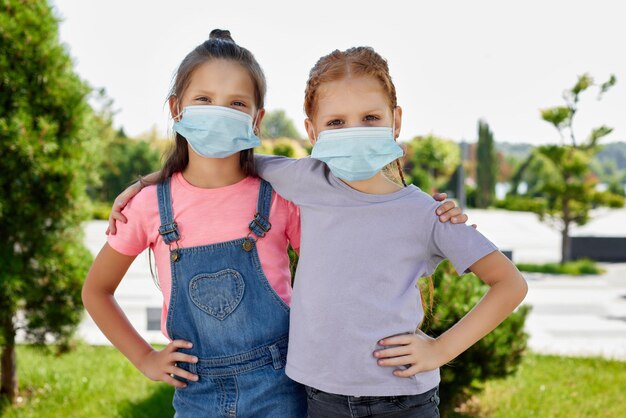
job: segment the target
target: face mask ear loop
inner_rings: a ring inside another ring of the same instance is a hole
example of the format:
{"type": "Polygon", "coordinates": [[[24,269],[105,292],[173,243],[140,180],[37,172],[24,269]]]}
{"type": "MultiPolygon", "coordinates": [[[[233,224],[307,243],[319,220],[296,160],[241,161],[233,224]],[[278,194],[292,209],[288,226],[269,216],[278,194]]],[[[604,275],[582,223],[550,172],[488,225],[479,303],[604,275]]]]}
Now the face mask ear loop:
{"type": "MultiPolygon", "coordinates": [[[[402,168],[400,162],[400,158],[398,158],[397,160],[396,158],[396,163],[401,180],[404,187],[407,187],[407,185],[402,168]]],[[[395,129],[396,108],[394,106],[393,113],[393,117],[392,134],[394,141],[397,142],[396,140],[395,129]]]]}
{"type": "Polygon", "coordinates": [[[256,127],[256,122],[258,118],[259,112],[258,110],[252,122],[253,133],[257,136],[259,136],[260,132],[260,127],[256,127]]]}
{"type": "Polygon", "coordinates": [[[396,141],[395,128],[395,126],[396,112],[395,113],[396,108],[394,107],[393,111],[392,109],[393,117],[392,130],[392,134],[394,141],[396,141]]]}
{"type": "MultiPolygon", "coordinates": [[[[178,113],[173,117],[174,121],[179,121],[181,117],[183,112],[180,110],[178,100],[177,100],[176,104],[176,108],[178,113]]],[[[175,95],[172,96],[176,97],[175,95]]]]}

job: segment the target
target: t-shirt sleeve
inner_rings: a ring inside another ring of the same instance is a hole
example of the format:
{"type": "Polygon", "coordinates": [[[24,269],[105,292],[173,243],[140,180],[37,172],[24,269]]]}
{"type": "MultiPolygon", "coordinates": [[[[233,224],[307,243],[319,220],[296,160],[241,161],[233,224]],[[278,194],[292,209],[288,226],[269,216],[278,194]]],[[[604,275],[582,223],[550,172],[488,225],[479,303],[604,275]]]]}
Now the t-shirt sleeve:
{"type": "Polygon", "coordinates": [[[254,160],[255,164],[255,168],[259,176],[270,183],[276,192],[286,199],[297,204],[302,196],[306,191],[306,182],[310,175],[311,158],[305,158],[295,159],[281,156],[265,155],[255,155],[254,160]]]}
{"type": "Polygon", "coordinates": [[[286,230],[287,238],[292,248],[296,249],[296,250],[300,248],[301,231],[300,218],[300,211],[298,207],[291,202],[287,202],[288,206],[288,224],[286,230]]]}
{"type": "Polygon", "coordinates": [[[435,217],[429,244],[430,258],[428,263],[430,272],[435,270],[438,264],[444,259],[449,259],[459,275],[464,274],[469,267],[477,261],[494,251],[499,250],[493,243],[474,228],[465,224],[453,224],[449,222],[443,223],[435,217]]]}
{"type": "Polygon", "coordinates": [[[151,197],[156,203],[156,189],[153,185],[145,188],[131,200],[128,203],[122,211],[128,222],[124,223],[118,221],[116,224],[117,231],[115,235],[108,235],[107,240],[108,244],[115,250],[125,255],[134,256],[138,255],[151,245],[151,240],[148,226],[152,224],[154,214],[149,213],[148,208],[155,207],[157,204],[148,205],[151,197]]]}

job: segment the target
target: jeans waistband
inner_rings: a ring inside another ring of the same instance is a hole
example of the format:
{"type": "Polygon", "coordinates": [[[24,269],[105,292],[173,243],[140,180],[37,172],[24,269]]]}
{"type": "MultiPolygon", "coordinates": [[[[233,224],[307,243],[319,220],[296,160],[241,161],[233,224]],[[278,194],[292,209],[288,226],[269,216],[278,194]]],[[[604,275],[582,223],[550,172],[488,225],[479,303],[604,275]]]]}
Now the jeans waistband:
{"type": "Polygon", "coordinates": [[[177,363],[177,366],[192,373],[202,376],[216,377],[223,376],[230,376],[243,373],[268,364],[273,364],[274,369],[282,369],[285,365],[288,341],[288,337],[286,336],[274,342],[264,346],[245,352],[231,356],[206,358],[199,358],[197,363],[187,363],[185,362],[177,363]]]}

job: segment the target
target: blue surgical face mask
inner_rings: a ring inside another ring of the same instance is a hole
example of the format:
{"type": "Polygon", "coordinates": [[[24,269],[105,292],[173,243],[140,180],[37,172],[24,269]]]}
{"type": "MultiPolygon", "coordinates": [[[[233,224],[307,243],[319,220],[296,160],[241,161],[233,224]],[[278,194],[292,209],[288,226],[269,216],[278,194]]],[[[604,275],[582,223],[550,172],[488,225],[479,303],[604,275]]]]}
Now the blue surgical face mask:
{"type": "Polygon", "coordinates": [[[336,177],[348,181],[356,181],[368,179],[374,176],[386,165],[403,155],[403,149],[394,141],[393,129],[388,127],[356,127],[354,128],[332,129],[320,132],[312,151],[311,157],[325,162],[336,177]]]}
{"type": "Polygon", "coordinates": [[[224,158],[243,150],[253,148],[260,145],[260,141],[253,131],[253,120],[250,115],[230,108],[213,105],[186,106],[182,112],[182,118],[173,124],[173,129],[187,140],[192,149],[201,156],[212,158],[224,158]]]}

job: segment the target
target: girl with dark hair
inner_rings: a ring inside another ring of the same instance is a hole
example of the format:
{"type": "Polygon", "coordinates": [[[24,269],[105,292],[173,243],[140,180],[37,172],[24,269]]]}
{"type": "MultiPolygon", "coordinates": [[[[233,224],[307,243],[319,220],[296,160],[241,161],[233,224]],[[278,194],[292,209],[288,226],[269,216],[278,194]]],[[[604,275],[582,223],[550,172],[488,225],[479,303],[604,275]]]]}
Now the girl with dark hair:
{"type": "Polygon", "coordinates": [[[264,112],[265,78],[259,65],[251,53],[234,42],[227,31],[212,31],[210,38],[187,55],[178,68],[169,98],[176,136],[175,143],[158,177],[144,188],[126,208],[129,222],[119,227],[116,235],[111,235],[95,260],[83,287],[84,306],[107,338],[147,377],[176,386],[173,402],[177,417],[273,417],[294,418],[306,416],[306,398],[303,387],[285,376],[291,284],[287,246],[299,247],[299,209],[274,193],[270,184],[253,176],[252,148],[259,144],[258,131],[264,112]],[[115,301],[114,292],[133,260],[148,247],[155,253],[159,285],[163,295],[162,331],[172,341],[162,350],[156,351],[137,333],[115,301]]]}

